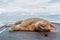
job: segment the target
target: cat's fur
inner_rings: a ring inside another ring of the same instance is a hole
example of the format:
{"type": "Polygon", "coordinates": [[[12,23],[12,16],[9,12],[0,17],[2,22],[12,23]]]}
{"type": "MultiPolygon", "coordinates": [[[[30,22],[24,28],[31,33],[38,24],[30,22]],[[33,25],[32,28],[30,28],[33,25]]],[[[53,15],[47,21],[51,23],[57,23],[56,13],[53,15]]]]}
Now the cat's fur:
{"type": "Polygon", "coordinates": [[[55,26],[51,25],[52,24],[48,21],[41,18],[29,18],[22,21],[19,21],[15,23],[10,25],[9,30],[10,31],[18,30],[29,31],[33,31],[37,30],[41,31],[48,30],[55,30],[57,28],[55,26]]]}

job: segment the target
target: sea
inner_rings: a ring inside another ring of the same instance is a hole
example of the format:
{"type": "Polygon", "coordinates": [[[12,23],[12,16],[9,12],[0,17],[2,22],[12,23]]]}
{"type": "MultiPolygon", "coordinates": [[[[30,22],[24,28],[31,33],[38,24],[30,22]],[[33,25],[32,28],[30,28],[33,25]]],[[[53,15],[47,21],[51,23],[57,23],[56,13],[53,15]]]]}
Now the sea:
{"type": "Polygon", "coordinates": [[[60,15],[56,15],[46,14],[33,14],[33,15],[29,13],[27,14],[23,14],[23,15],[19,13],[3,13],[1,14],[0,15],[0,24],[3,23],[7,23],[14,22],[27,19],[28,18],[42,18],[51,22],[60,23],[60,15]]]}

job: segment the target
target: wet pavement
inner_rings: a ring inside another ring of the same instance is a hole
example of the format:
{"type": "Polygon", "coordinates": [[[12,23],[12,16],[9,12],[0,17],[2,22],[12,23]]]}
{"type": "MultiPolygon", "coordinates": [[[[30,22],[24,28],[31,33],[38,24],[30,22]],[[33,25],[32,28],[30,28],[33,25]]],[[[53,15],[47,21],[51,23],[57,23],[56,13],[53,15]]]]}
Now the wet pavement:
{"type": "MultiPolygon", "coordinates": [[[[0,40],[60,40],[60,24],[53,23],[53,26],[54,24],[57,28],[57,29],[50,32],[28,32],[20,31],[10,32],[8,31],[8,27],[4,27],[7,28],[4,32],[0,33],[0,40]]],[[[4,28],[3,27],[3,29],[4,29],[4,28]]],[[[0,29],[0,31],[1,31],[1,30],[0,29]]]]}

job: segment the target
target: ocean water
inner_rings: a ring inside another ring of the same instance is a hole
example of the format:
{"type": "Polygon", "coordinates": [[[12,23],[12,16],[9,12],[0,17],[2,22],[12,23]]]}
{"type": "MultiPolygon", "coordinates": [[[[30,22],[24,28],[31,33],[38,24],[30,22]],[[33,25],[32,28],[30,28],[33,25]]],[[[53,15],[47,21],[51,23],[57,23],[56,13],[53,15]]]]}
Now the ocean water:
{"type": "Polygon", "coordinates": [[[17,14],[8,14],[4,13],[6,14],[0,14],[0,22],[14,22],[19,20],[23,20],[29,18],[37,17],[38,18],[42,18],[52,22],[55,22],[60,23],[60,15],[43,15],[39,14],[29,15],[25,14],[27,15],[17,14]]]}

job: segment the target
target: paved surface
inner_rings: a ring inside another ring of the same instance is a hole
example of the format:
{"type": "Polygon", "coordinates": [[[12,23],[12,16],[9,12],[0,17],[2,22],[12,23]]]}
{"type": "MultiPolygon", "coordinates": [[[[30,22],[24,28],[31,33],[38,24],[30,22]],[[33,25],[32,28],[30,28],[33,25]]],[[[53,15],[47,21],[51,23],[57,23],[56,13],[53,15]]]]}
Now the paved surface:
{"type": "MultiPolygon", "coordinates": [[[[0,32],[0,40],[60,40],[60,24],[52,24],[55,25],[57,28],[57,30],[54,30],[50,32],[24,32],[20,31],[10,32],[8,30],[8,27],[4,27],[6,28],[7,28],[7,29],[2,32],[1,31],[1,30],[0,29],[1,34],[0,32]],[[46,34],[48,35],[45,35],[46,34]]],[[[2,31],[4,29],[3,27],[2,31]]]]}

